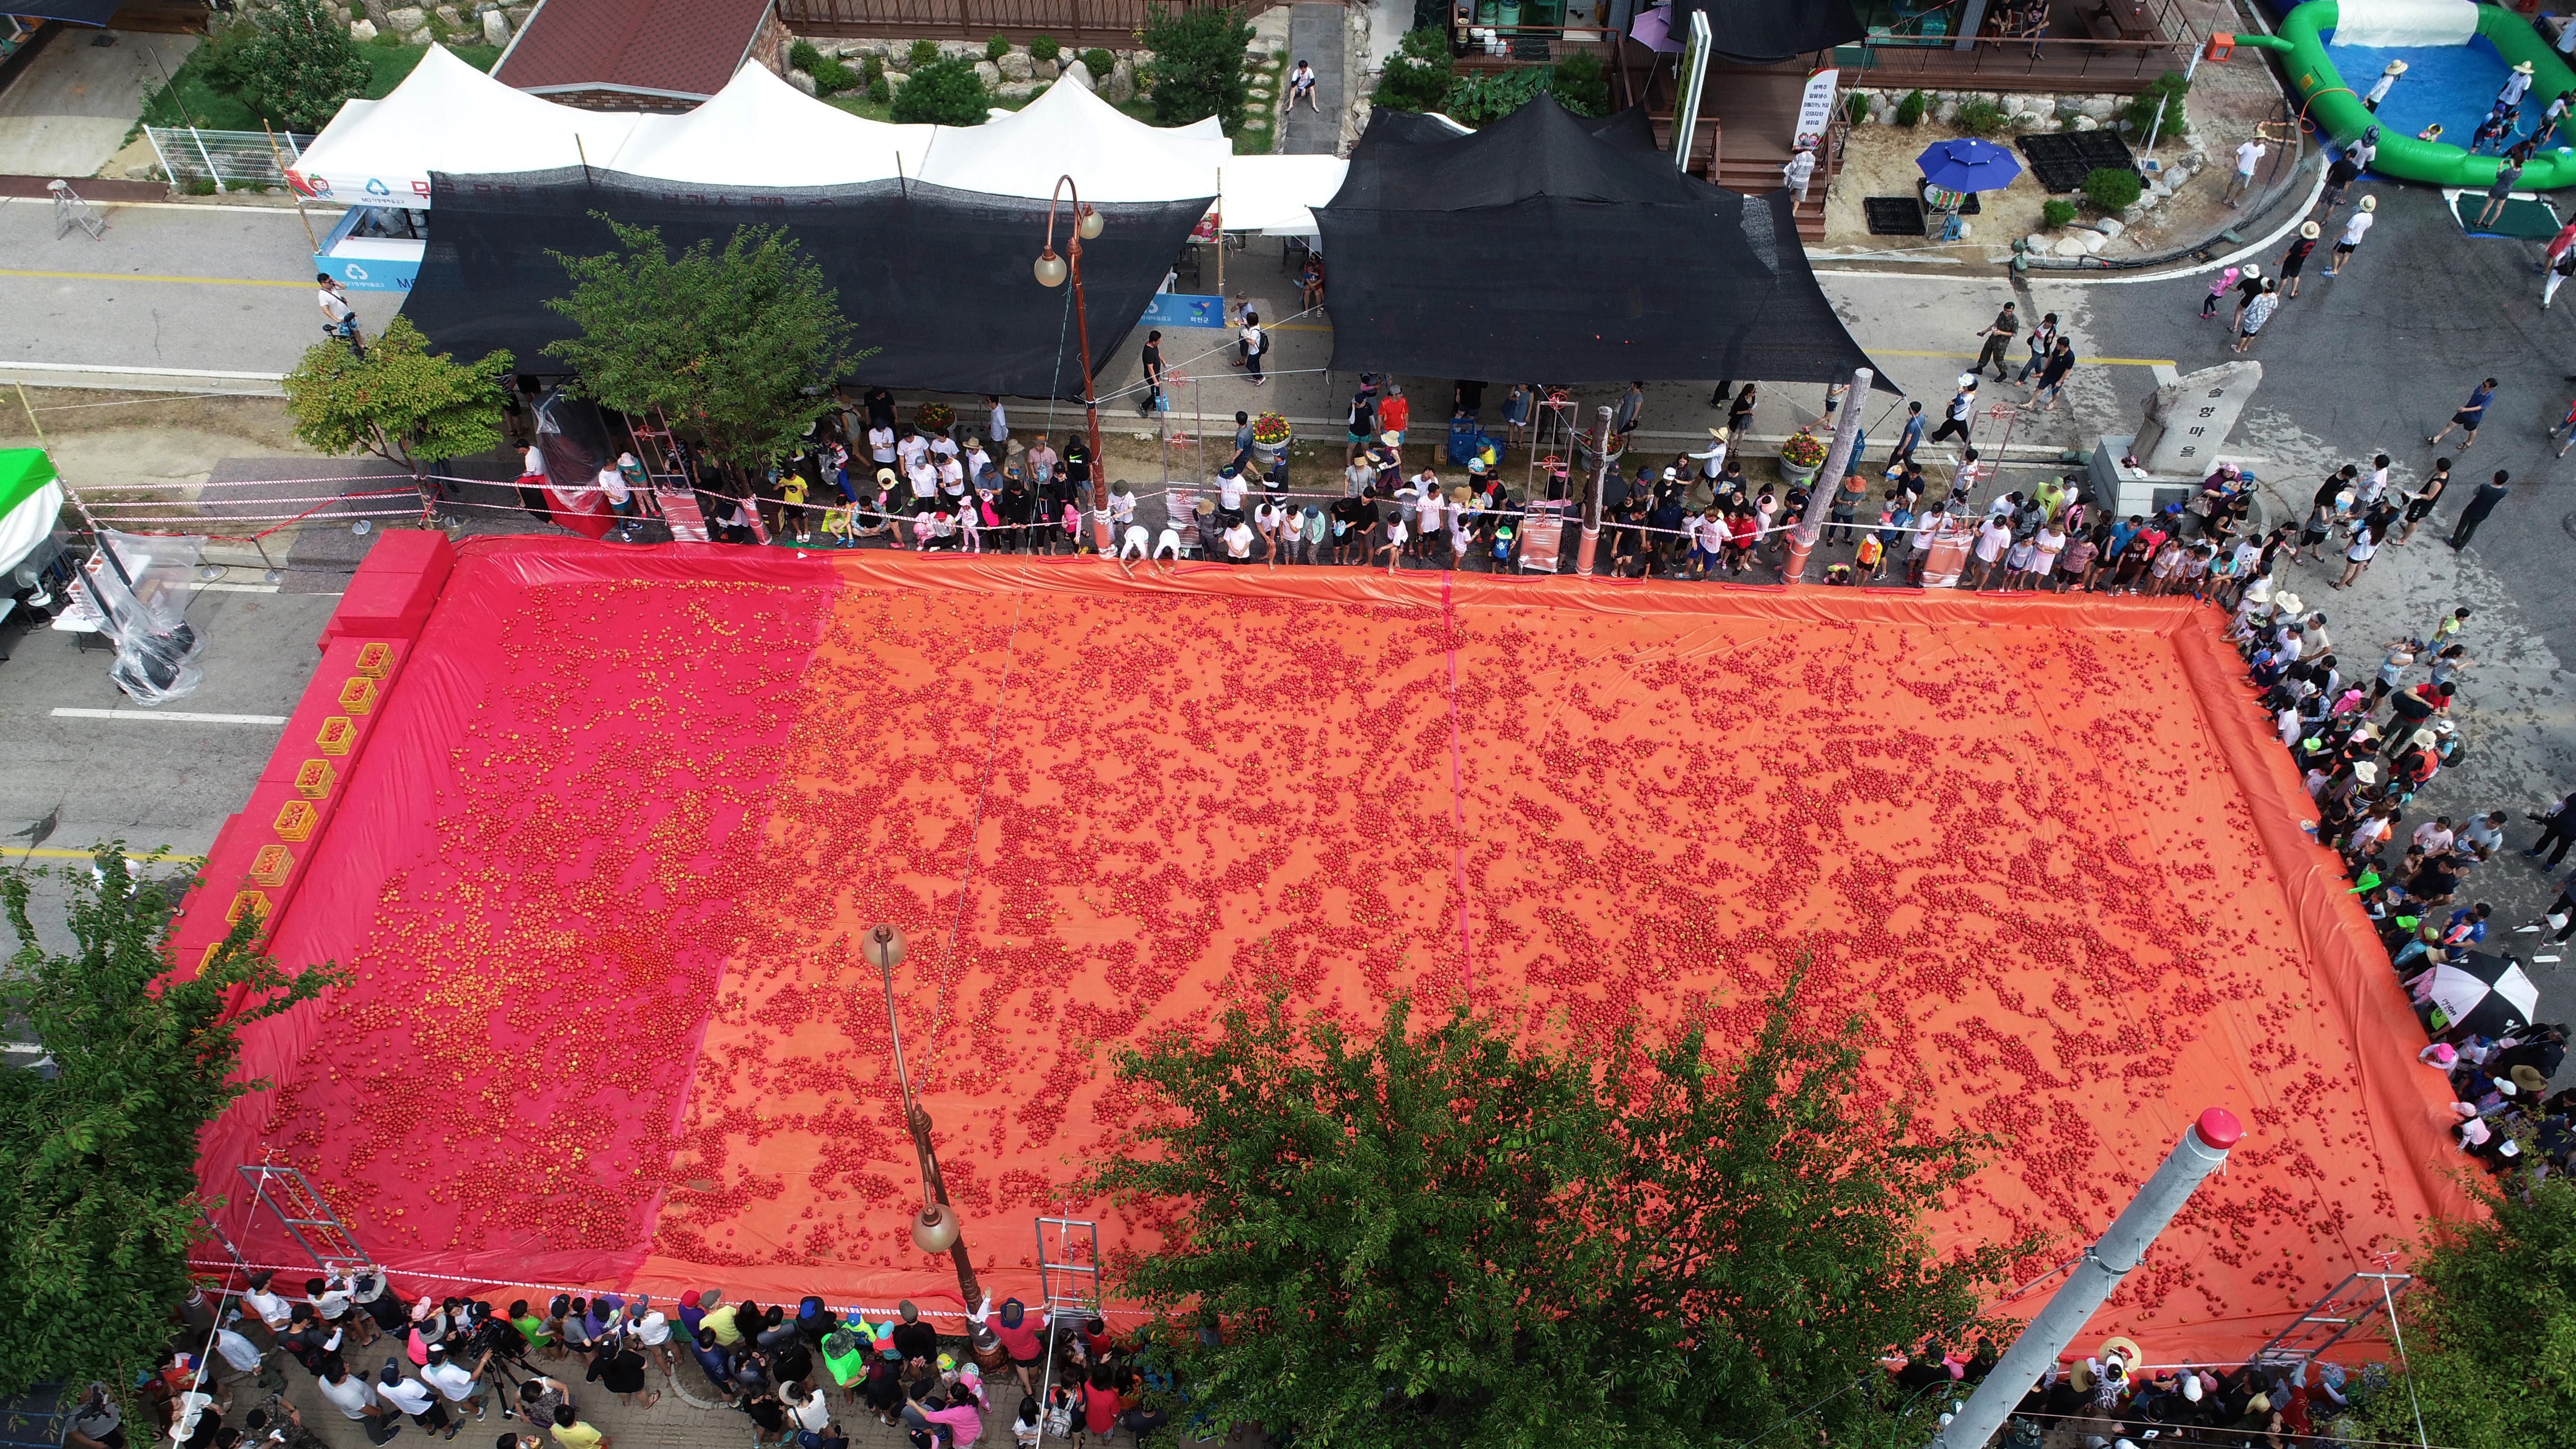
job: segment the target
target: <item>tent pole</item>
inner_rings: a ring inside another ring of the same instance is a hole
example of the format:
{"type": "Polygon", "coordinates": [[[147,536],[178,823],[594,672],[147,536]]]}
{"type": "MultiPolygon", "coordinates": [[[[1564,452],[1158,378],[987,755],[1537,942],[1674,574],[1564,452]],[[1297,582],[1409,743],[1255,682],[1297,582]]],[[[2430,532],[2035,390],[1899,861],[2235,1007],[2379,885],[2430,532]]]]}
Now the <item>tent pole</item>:
{"type": "MultiPolygon", "coordinates": [[[[307,233],[309,242],[318,254],[319,249],[300,190],[290,184],[288,189],[307,233]]],[[[274,161],[278,166],[282,176],[289,168],[286,160],[279,150],[274,133],[270,130],[267,121],[262,119],[263,132],[267,137],[274,161]]]]}
{"type": "Polygon", "coordinates": [[[1856,369],[1824,465],[1811,485],[1807,506],[1801,519],[1791,530],[1781,570],[1783,584],[1800,584],[1809,557],[1820,537],[1832,493],[1858,460],[1854,456],[1860,430],[1861,415],[1875,378],[1871,368],[1856,369]]]}
{"type": "MultiPolygon", "coordinates": [[[[1576,575],[1589,578],[1593,574],[1600,528],[1600,514],[1610,462],[1608,440],[1611,435],[1612,408],[1604,405],[1598,409],[1598,436],[1603,444],[1597,451],[1596,473],[1585,504],[1584,523],[1578,550],[1576,575]]],[[[1700,19],[1705,12],[1694,12],[1694,19],[1700,19]]]]}

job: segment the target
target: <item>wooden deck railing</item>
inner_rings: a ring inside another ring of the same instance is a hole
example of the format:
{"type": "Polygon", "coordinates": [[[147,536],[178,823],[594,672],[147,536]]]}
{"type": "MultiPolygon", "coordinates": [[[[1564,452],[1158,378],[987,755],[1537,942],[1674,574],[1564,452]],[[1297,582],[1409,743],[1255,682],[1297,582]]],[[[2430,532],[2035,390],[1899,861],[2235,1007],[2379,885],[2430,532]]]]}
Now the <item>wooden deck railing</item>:
{"type": "MultiPolygon", "coordinates": [[[[1144,28],[1149,8],[1158,3],[1175,12],[1211,7],[1220,0],[776,0],[777,15],[790,29],[802,35],[982,39],[998,33],[1023,37],[1043,33],[1068,43],[1129,43],[1144,28]]],[[[1269,6],[1256,0],[1242,7],[1254,13],[1269,6]]]]}

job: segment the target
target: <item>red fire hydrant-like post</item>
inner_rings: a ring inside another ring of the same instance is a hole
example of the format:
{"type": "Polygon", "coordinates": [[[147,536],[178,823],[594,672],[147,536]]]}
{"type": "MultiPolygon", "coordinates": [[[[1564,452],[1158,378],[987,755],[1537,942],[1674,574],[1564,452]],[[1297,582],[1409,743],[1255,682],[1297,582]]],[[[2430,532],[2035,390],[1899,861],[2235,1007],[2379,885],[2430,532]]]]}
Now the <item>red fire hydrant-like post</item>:
{"type": "MultiPolygon", "coordinates": [[[[1800,584],[1808,559],[1820,537],[1833,493],[1854,464],[1862,411],[1874,381],[1874,372],[1864,367],[1854,372],[1824,465],[1812,481],[1806,509],[1800,521],[1791,528],[1782,569],[1783,584],[1800,584]]],[[[1742,438],[1728,440],[1732,448],[1741,448],[1742,438]]]]}
{"type": "Polygon", "coordinates": [[[2230,1111],[2214,1107],[2204,1111],[2170,1155],[2072,1269],[2069,1278],[2033,1319],[1962,1409],[1932,1442],[1934,1449],[1983,1449],[2042,1373],[2068,1347],[2204,1179],[2222,1166],[2242,1135],[2242,1125],[2230,1111]]]}

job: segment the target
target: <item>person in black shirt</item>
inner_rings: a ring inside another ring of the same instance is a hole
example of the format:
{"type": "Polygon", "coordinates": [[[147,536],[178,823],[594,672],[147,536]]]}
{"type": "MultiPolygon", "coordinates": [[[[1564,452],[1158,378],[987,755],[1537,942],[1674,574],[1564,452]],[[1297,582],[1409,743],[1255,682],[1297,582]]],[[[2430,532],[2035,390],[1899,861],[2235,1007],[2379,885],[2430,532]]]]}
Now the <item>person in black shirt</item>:
{"type": "Polygon", "coordinates": [[[907,1369],[917,1364],[926,1366],[937,1357],[937,1335],[931,1327],[920,1322],[917,1307],[908,1300],[899,1305],[900,1321],[893,1330],[891,1338],[907,1369]]]}
{"type": "Polygon", "coordinates": [[[1648,513],[1643,498],[1629,498],[1618,512],[1617,525],[1613,532],[1611,573],[1616,577],[1641,576],[1647,571],[1642,529],[1648,513]]]}
{"type": "Polygon", "coordinates": [[[1363,374],[1359,386],[1352,396],[1346,423],[1347,433],[1346,464],[1355,458],[1363,447],[1370,443],[1376,433],[1375,421],[1377,389],[1369,374],[1363,374]]]}
{"type": "Polygon", "coordinates": [[[1375,522],[1376,506],[1366,497],[1346,496],[1332,504],[1328,510],[1332,531],[1332,562],[1338,564],[1350,561],[1351,555],[1356,552],[1359,563],[1367,563],[1365,531],[1375,522]]]}
{"type": "Polygon", "coordinates": [[[896,427],[895,399],[888,389],[880,386],[869,389],[863,396],[863,408],[871,426],[896,427]]]}
{"type": "Polygon", "coordinates": [[[1151,330],[1140,354],[1145,379],[1139,406],[1140,415],[1151,416],[1162,402],[1164,381],[1163,376],[1164,366],[1159,344],[1162,338],[1160,330],[1151,330]]]}
{"type": "Polygon", "coordinates": [[[1482,396],[1487,383],[1480,380],[1456,380],[1453,386],[1453,417],[1473,419],[1480,417],[1482,396]]]}
{"type": "Polygon", "coordinates": [[[621,1397],[626,1403],[642,1408],[651,1408],[660,1398],[658,1391],[646,1392],[645,1361],[630,1339],[620,1335],[602,1343],[594,1355],[586,1377],[621,1397]]]}
{"type": "Polygon", "coordinates": [[[1678,535],[1684,521],[1685,513],[1680,495],[1659,496],[1647,519],[1647,527],[1657,531],[1647,537],[1644,548],[1646,576],[1651,577],[1660,563],[1679,557],[1681,544],[1678,535]]]}

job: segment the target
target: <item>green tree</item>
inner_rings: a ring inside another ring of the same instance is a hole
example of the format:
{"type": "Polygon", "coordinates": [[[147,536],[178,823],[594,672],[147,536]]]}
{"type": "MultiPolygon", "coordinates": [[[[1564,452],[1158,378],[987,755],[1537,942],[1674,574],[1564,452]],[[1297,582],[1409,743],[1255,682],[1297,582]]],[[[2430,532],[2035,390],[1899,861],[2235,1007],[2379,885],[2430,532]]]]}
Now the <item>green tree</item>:
{"type": "Polygon", "coordinates": [[[1421,28],[1407,32],[1387,60],[1371,98],[1374,107],[1420,113],[1440,110],[1449,92],[1454,74],[1454,61],[1450,53],[1446,33],[1438,28],[1421,28]]]}
{"type": "Polygon", "coordinates": [[[233,1100],[268,1083],[236,1081],[240,1028],[309,1000],[346,975],[330,965],[288,973],[250,943],[259,921],[248,915],[203,969],[171,969],[167,940],[173,909],[188,883],[138,880],[119,843],[97,847],[93,870],[0,869],[0,899],[16,941],[0,1002],[44,1048],[56,1074],[0,1067],[0,1255],[11,1289],[0,1297],[0,1395],[15,1395],[42,1381],[132,1386],[167,1344],[169,1314],[190,1292],[189,1250],[201,1235],[196,1155],[201,1130],[233,1100]],[[32,921],[35,881],[51,877],[67,899],[68,952],[47,948],[32,921]]]}
{"type": "Polygon", "coordinates": [[[622,250],[582,258],[552,252],[570,276],[572,291],[547,305],[578,326],[580,335],[555,344],[552,352],[575,370],[574,389],[610,408],[641,417],[661,413],[720,461],[747,469],[759,469],[793,445],[808,424],[829,408],[828,390],[864,355],[849,352],[852,329],[820,268],[783,226],[741,225],[721,249],[709,238],[673,253],[655,228],[632,225],[595,213],[613,232],[622,250]]]}
{"type": "Polygon", "coordinates": [[[972,65],[961,59],[938,61],[913,70],[907,83],[893,94],[892,119],[899,123],[922,123],[973,127],[987,120],[992,98],[972,65]]]}
{"type": "Polygon", "coordinates": [[[1116,1076],[1150,1105],[1142,1126],[1086,1188],[1177,1209],[1159,1252],[1113,1261],[1121,1291],[1159,1313],[1155,1332],[1205,1422],[1256,1421],[1313,1449],[1703,1444],[1748,1438],[1813,1405],[1802,1442],[1875,1443],[1934,1408],[1893,1402],[1876,1355],[1975,1324],[1983,1286],[2001,1277],[2012,1250],[1991,1246],[1942,1260],[1929,1251],[1921,1220],[1973,1167],[1974,1140],[1922,1132],[1906,1113],[1858,1106],[1850,1082],[1864,1071],[1856,1021],[1823,1035],[1800,1028],[1784,999],[1734,1062],[1712,1062],[1695,1031],[1657,1048],[1625,1031],[1599,1052],[1531,1045],[1461,1012],[1416,1031],[1399,1001],[1369,1039],[1320,1016],[1295,1025],[1275,997],[1262,1015],[1229,1009],[1211,1041],[1173,1033],[1120,1056],[1116,1076]]]}
{"type": "Polygon", "coordinates": [[[1150,7],[1143,33],[1143,47],[1155,52],[1148,87],[1157,126],[1181,126],[1211,116],[1219,118],[1223,134],[1234,136],[1243,124],[1249,85],[1244,69],[1246,50],[1255,32],[1234,8],[1205,8],[1176,14],[1161,6],[1150,7]]]}
{"type": "Polygon", "coordinates": [[[2567,1441],[2567,1426],[2576,1422],[2576,1183],[2556,1172],[2540,1182],[2516,1173],[2507,1192],[2485,1179],[2470,1183],[2483,1211],[2463,1219],[2438,1223],[2407,1266],[2417,1279],[2396,1302],[2409,1366],[2395,1382],[2356,1402],[2379,1440],[2418,1442],[2417,1416],[2430,1442],[2462,1449],[2554,1449],[2567,1441]]]}
{"type": "Polygon", "coordinates": [[[499,349],[468,365],[455,362],[450,354],[430,351],[427,340],[408,318],[396,313],[361,359],[335,339],[315,344],[283,382],[299,439],[323,453],[336,455],[362,449],[408,467],[421,478],[433,460],[469,456],[500,446],[504,437],[502,414],[513,357],[499,349]]]}
{"type": "Polygon", "coordinates": [[[262,17],[240,67],[250,78],[250,90],[262,112],[294,131],[319,132],[335,116],[344,100],[364,93],[372,73],[345,26],[334,20],[316,0],[282,0],[262,17]]]}
{"type": "Polygon", "coordinates": [[[1552,67],[1550,90],[1564,107],[1575,115],[1596,118],[1609,115],[1610,97],[1608,80],[1598,55],[1588,49],[1575,52],[1552,67]]]}

